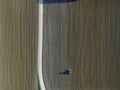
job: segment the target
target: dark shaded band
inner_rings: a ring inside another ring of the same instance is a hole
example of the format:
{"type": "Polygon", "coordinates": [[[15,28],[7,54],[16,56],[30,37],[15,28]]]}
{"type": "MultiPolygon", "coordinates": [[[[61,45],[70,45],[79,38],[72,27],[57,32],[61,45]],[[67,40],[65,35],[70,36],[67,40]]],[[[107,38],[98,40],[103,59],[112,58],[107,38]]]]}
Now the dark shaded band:
{"type": "Polygon", "coordinates": [[[48,3],[64,3],[78,1],[76,0],[38,0],[38,2],[43,4],[48,3]]]}

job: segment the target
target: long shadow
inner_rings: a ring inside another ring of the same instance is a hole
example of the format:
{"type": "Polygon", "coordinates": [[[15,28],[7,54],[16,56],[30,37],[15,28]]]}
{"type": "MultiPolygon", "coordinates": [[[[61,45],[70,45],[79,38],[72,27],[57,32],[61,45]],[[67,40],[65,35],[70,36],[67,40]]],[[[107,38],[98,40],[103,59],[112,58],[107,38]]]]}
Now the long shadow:
{"type": "Polygon", "coordinates": [[[38,81],[38,90],[41,90],[40,85],[39,78],[38,81]]]}
{"type": "Polygon", "coordinates": [[[55,3],[61,3],[74,2],[78,0],[38,0],[38,2],[42,4],[55,3]]]}

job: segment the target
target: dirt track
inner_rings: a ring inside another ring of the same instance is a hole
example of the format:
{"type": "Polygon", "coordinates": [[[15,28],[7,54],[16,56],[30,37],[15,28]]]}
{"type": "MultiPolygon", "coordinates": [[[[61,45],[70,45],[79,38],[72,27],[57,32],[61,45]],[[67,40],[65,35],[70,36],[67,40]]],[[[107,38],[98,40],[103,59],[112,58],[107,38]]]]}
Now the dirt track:
{"type": "MultiPolygon", "coordinates": [[[[120,28],[119,24],[120,24],[120,0],[80,0],[71,3],[57,4],[44,4],[44,25],[43,60],[44,77],[45,83],[47,90],[120,90],[120,60],[119,62],[120,56],[120,28]],[[71,68],[73,73],[69,76],[62,76],[58,73],[62,71],[67,68],[71,68]]],[[[38,16],[38,3],[33,0],[0,0],[0,90],[37,90],[38,86],[37,85],[37,52],[38,16]]]]}

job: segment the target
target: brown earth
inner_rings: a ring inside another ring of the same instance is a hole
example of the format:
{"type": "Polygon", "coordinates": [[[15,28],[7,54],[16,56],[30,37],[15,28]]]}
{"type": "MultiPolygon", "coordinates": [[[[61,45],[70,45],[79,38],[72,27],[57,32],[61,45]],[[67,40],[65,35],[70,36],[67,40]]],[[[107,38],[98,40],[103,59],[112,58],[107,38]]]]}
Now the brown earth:
{"type": "Polygon", "coordinates": [[[38,4],[36,1],[32,0],[0,0],[0,90],[38,90],[37,69],[37,41],[38,23],[38,4]]]}
{"type": "Polygon", "coordinates": [[[52,4],[48,4],[44,5],[44,39],[43,50],[44,48],[43,55],[43,65],[44,77],[45,83],[47,90],[119,90],[120,88],[120,24],[120,0],[78,0],[78,1],[70,3],[52,4]],[[59,75],[59,71],[60,72],[67,68],[71,68],[72,70],[72,74],[67,76],[63,75],[59,75]]]}

